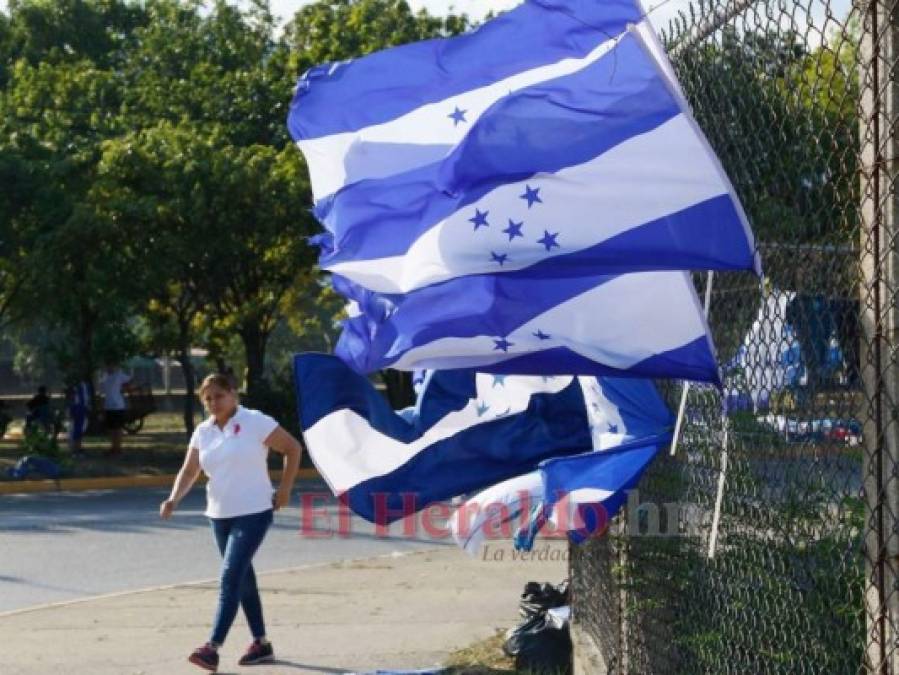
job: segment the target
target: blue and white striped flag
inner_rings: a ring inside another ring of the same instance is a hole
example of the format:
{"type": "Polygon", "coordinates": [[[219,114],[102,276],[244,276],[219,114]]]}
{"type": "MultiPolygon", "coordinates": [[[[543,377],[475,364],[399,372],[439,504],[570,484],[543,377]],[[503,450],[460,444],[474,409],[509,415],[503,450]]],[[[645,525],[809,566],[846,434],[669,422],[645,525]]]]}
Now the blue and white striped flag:
{"type": "Polygon", "coordinates": [[[688,273],[673,271],[649,272],[620,275],[585,274],[574,278],[540,278],[539,269],[549,261],[529,269],[502,275],[479,275],[463,277],[405,294],[383,294],[372,292],[335,275],[335,289],[353,300],[356,314],[347,320],[334,352],[361,374],[388,367],[402,370],[476,368],[482,372],[517,374],[586,374],[654,378],[678,378],[715,383],[720,382],[715,353],[705,317],[688,273]]]}
{"type": "Polygon", "coordinates": [[[304,440],[315,465],[334,493],[346,502],[354,512],[373,522],[387,524],[438,501],[482,489],[506,479],[535,470],[543,459],[612,446],[670,423],[670,415],[649,382],[610,379],[489,375],[466,370],[429,373],[412,416],[396,414],[367,379],[353,372],[337,357],[321,354],[302,354],[295,356],[295,375],[304,440]]]}
{"type": "Polygon", "coordinates": [[[356,60],[313,68],[300,80],[287,124],[310,165],[317,215],[326,228],[321,266],[373,291],[396,294],[470,275],[507,274],[541,265],[540,277],[565,278],[661,269],[758,269],[751,230],[731,185],[688,110],[649,29],[627,28],[642,21],[640,6],[628,0],[530,0],[467,35],[400,46],[356,60]]]}

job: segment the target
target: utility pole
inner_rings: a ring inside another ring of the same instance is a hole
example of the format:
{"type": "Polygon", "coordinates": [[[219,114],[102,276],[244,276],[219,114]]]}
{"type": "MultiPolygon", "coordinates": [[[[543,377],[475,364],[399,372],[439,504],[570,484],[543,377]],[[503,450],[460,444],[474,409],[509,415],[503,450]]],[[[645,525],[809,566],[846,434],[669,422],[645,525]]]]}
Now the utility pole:
{"type": "Polygon", "coordinates": [[[899,675],[899,498],[899,324],[899,190],[897,186],[897,165],[899,154],[899,0],[858,0],[857,7],[863,15],[863,32],[858,66],[861,109],[860,129],[861,219],[860,263],[861,273],[860,300],[862,333],[861,366],[865,397],[863,406],[865,448],[862,471],[866,506],[865,545],[866,671],[886,675],[899,675]]]}

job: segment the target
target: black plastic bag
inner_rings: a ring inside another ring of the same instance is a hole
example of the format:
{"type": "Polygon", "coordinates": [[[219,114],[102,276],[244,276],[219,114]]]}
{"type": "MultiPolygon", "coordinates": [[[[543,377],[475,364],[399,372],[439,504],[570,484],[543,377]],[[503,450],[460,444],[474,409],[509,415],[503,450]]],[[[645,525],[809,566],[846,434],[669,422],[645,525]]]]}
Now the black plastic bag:
{"type": "Polygon", "coordinates": [[[569,584],[566,580],[556,586],[548,582],[527,582],[522,593],[519,605],[519,611],[522,618],[526,620],[549,609],[569,604],[569,584]]]}
{"type": "Polygon", "coordinates": [[[546,611],[530,618],[508,632],[502,649],[506,655],[514,658],[516,669],[529,669],[536,672],[561,673],[571,673],[572,648],[567,622],[562,629],[555,626],[548,619],[546,611]]]}
{"type": "Polygon", "coordinates": [[[568,580],[559,584],[528,582],[525,586],[520,598],[519,609],[522,621],[506,633],[503,650],[506,655],[514,658],[516,669],[529,669],[536,672],[567,673],[571,671],[572,648],[566,611],[562,610],[565,618],[561,619],[550,617],[549,610],[568,606],[570,598],[568,580]]]}

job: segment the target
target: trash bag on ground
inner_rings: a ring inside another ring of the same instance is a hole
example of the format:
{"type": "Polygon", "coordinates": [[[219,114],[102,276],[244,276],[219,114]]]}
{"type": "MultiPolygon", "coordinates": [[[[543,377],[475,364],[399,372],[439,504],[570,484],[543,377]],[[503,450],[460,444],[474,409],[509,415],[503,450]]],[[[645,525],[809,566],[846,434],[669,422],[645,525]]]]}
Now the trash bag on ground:
{"type": "Polygon", "coordinates": [[[540,583],[531,581],[526,583],[519,602],[519,613],[524,620],[554,607],[569,605],[569,582],[566,580],[557,585],[547,582],[540,583]]]}
{"type": "Polygon", "coordinates": [[[569,630],[569,618],[570,614],[568,585],[566,581],[559,584],[528,582],[522,594],[519,607],[522,621],[506,633],[503,650],[506,655],[514,658],[516,669],[529,669],[534,672],[571,673],[572,648],[569,630]]]}

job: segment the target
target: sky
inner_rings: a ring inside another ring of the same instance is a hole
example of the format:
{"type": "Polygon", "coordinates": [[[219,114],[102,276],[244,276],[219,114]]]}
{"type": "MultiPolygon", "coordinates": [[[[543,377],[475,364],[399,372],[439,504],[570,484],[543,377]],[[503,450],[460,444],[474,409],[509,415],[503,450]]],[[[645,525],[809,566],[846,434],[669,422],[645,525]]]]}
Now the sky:
{"type": "MultiPolygon", "coordinates": [[[[491,10],[498,11],[508,9],[518,4],[521,0],[407,0],[414,11],[425,7],[430,13],[440,15],[448,13],[451,7],[455,13],[465,13],[474,19],[481,19],[491,10]]],[[[270,0],[273,13],[278,16],[284,21],[288,20],[298,8],[308,3],[309,0],[270,0]]],[[[661,18],[672,16],[676,9],[688,6],[688,0],[669,0],[659,12],[661,18]]],[[[0,9],[5,11],[7,6],[7,0],[0,0],[0,9]]],[[[649,2],[645,5],[650,8],[653,3],[649,2]]],[[[668,24],[666,19],[662,25],[668,24]]]]}
{"type": "MultiPolygon", "coordinates": [[[[799,0],[780,0],[776,3],[770,3],[768,7],[779,11],[780,5],[787,10],[781,15],[786,25],[787,17],[793,16],[793,27],[803,34],[808,24],[807,8],[811,6],[813,24],[819,26],[823,25],[825,6],[829,2],[830,8],[834,16],[841,20],[848,13],[851,0],[813,0],[804,2],[799,0]]],[[[407,0],[414,10],[425,8],[433,14],[440,15],[448,13],[451,9],[457,13],[467,13],[472,19],[480,20],[491,10],[497,11],[509,9],[520,3],[522,0],[407,0]]],[[[664,30],[672,18],[689,7],[690,0],[642,0],[657,30],[664,30]]],[[[270,0],[273,13],[281,18],[282,23],[290,19],[296,11],[311,0],[270,0]]],[[[813,48],[820,44],[821,34],[814,31],[807,36],[807,43],[813,48]]],[[[6,10],[7,0],[0,0],[0,10],[6,10]]],[[[240,4],[244,0],[234,0],[240,4]]],[[[696,0],[697,8],[700,1],[696,0]]]]}
{"type": "MultiPolygon", "coordinates": [[[[433,14],[442,15],[448,13],[451,9],[456,13],[467,13],[471,18],[481,20],[490,10],[499,11],[509,9],[520,3],[521,0],[407,0],[414,11],[423,7],[433,14]]],[[[284,18],[289,18],[301,6],[307,3],[302,0],[270,0],[273,13],[284,18]]],[[[654,21],[658,17],[664,21],[660,25],[667,25],[668,19],[675,14],[678,9],[683,9],[689,4],[688,0],[670,0],[657,12],[652,12],[654,21]]],[[[660,3],[644,2],[648,10],[655,4],[660,3]]]]}

